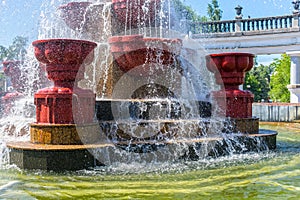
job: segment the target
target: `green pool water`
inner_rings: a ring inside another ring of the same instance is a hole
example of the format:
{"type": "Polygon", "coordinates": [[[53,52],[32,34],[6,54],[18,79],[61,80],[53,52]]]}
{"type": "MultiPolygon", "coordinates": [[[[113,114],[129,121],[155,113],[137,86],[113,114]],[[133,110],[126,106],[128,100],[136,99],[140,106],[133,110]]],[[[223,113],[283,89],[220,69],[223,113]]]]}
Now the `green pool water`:
{"type": "Polygon", "coordinates": [[[55,173],[40,171],[22,171],[10,166],[2,166],[0,170],[0,199],[120,199],[238,199],[300,199],[300,129],[295,128],[291,128],[285,124],[275,125],[262,125],[261,128],[267,129],[278,130],[278,149],[274,152],[250,153],[196,161],[183,161],[176,163],[160,163],[144,164],[140,163],[124,164],[84,171],[60,173],[55,173]]]}

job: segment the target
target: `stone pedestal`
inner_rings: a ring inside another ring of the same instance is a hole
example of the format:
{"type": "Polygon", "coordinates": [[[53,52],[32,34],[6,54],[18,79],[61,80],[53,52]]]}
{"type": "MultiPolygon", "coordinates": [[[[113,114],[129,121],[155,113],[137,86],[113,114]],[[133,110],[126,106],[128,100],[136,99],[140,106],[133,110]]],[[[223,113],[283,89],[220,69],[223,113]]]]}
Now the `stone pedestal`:
{"type": "Polygon", "coordinates": [[[235,118],[252,118],[252,105],[254,97],[252,93],[248,91],[243,91],[239,89],[239,85],[244,84],[245,73],[250,70],[253,66],[253,61],[254,55],[247,53],[222,53],[220,54],[212,54],[207,56],[206,59],[207,63],[206,64],[208,69],[215,74],[216,81],[219,85],[223,86],[223,90],[213,92],[213,97],[216,100],[217,104],[221,106],[221,109],[225,111],[226,117],[235,118]],[[225,100],[225,104],[221,102],[225,100]]]}
{"type": "Polygon", "coordinates": [[[287,53],[291,58],[290,81],[290,85],[287,86],[290,92],[290,103],[299,103],[300,101],[300,51],[297,51],[293,52],[287,52],[287,53]]]}

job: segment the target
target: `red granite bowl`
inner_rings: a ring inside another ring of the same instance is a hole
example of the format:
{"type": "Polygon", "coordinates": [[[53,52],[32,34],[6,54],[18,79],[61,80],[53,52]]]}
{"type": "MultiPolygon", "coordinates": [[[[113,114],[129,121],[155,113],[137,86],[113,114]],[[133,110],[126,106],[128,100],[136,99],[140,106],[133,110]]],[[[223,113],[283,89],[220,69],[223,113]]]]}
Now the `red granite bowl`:
{"type": "Polygon", "coordinates": [[[176,58],[180,53],[182,45],[182,41],[179,39],[152,38],[145,38],[141,35],[131,35],[127,36],[116,36],[109,38],[109,42],[111,46],[111,51],[114,58],[121,70],[131,75],[140,76],[148,76],[162,70],[171,66],[176,62],[176,58]]]}
{"type": "MultiPolygon", "coordinates": [[[[48,74],[48,78],[51,80],[64,80],[66,79],[75,80],[78,71],[85,60],[97,45],[96,43],[88,41],[83,40],[65,39],[46,39],[44,40],[38,40],[33,42],[34,50],[35,55],[38,61],[46,65],[46,70],[48,74]]],[[[91,59],[92,55],[89,59],[91,59]]]]}
{"type": "Polygon", "coordinates": [[[91,2],[70,2],[70,3],[62,5],[58,8],[61,10],[61,17],[70,28],[74,30],[80,29],[84,20],[84,19],[87,9],[91,4],[91,2]]]}
{"type": "Polygon", "coordinates": [[[245,73],[246,72],[252,69],[254,62],[254,54],[246,53],[222,53],[218,54],[211,54],[207,56],[206,57],[206,65],[208,69],[209,70],[215,74],[217,81],[217,83],[224,83],[224,85],[238,85],[243,84],[245,73]]]}
{"type": "Polygon", "coordinates": [[[112,5],[114,13],[117,19],[124,24],[125,24],[129,27],[134,28],[138,27],[138,24],[146,23],[150,22],[151,24],[155,19],[155,17],[159,10],[160,10],[161,0],[112,0],[112,5]]]}

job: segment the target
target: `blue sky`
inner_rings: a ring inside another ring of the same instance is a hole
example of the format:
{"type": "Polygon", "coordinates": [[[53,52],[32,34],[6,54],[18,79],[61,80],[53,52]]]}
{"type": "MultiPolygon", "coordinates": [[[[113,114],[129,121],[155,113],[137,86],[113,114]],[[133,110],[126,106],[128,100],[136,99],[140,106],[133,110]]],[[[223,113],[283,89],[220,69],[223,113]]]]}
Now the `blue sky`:
{"type": "Polygon", "coordinates": [[[1,3],[0,8],[0,22],[1,26],[0,31],[0,45],[8,46],[12,41],[15,36],[22,35],[31,38],[37,35],[38,20],[40,13],[41,0],[0,0],[1,3]]]}
{"type": "MultiPolygon", "coordinates": [[[[223,17],[222,19],[226,20],[230,20],[235,18],[235,8],[238,4],[243,7],[243,13],[244,17],[250,16],[253,18],[264,17],[268,16],[281,15],[285,15],[292,14],[293,9],[292,6],[292,0],[218,0],[220,7],[223,11],[223,17]]],[[[183,0],[186,4],[191,6],[196,11],[201,15],[207,15],[207,7],[208,3],[211,3],[211,0],[183,0]]]]}
{"type": "MultiPolygon", "coordinates": [[[[12,42],[13,38],[19,35],[25,36],[29,38],[29,41],[32,41],[36,39],[38,32],[38,26],[40,13],[42,4],[46,2],[49,4],[62,2],[68,0],[0,0],[0,45],[8,46],[12,42]]],[[[223,19],[234,19],[235,15],[235,9],[234,9],[237,5],[241,5],[243,8],[243,13],[244,17],[252,16],[252,18],[268,16],[283,15],[291,14],[293,9],[292,8],[292,0],[218,0],[220,6],[223,11],[223,19]]],[[[208,3],[211,3],[211,0],[183,0],[186,4],[191,6],[198,14],[202,15],[206,15],[208,3]]]]}

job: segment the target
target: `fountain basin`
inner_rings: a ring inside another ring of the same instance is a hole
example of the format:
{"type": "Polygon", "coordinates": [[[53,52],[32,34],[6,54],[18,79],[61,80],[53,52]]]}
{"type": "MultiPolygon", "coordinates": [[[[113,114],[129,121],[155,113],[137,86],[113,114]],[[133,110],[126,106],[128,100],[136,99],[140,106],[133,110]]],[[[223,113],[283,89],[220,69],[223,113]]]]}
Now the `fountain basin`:
{"type": "Polygon", "coordinates": [[[92,3],[90,2],[72,2],[59,6],[59,10],[61,11],[60,16],[63,19],[67,26],[83,35],[85,38],[89,38],[93,41],[99,42],[99,40],[104,41],[109,33],[111,31],[107,31],[107,28],[110,14],[107,8],[106,10],[105,2],[92,3]]]}
{"type": "Polygon", "coordinates": [[[70,2],[70,3],[63,5],[62,5],[58,8],[62,11],[61,13],[61,17],[70,28],[76,30],[82,28],[84,20],[88,20],[86,19],[85,19],[87,11],[87,9],[91,4],[91,2],[70,2]]]}
{"type": "Polygon", "coordinates": [[[149,22],[150,27],[151,26],[155,19],[156,14],[160,11],[161,0],[158,0],[112,0],[112,7],[115,15],[118,20],[123,24],[124,24],[128,27],[133,28],[137,28],[138,26],[142,26],[149,22]]]}
{"type": "Polygon", "coordinates": [[[76,78],[80,80],[83,76],[84,70],[84,64],[90,63],[93,59],[93,50],[97,45],[96,43],[88,41],[83,40],[65,39],[47,39],[43,40],[38,40],[33,42],[34,50],[35,55],[38,61],[46,65],[46,70],[48,74],[48,79],[53,80],[56,85],[62,82],[74,82],[76,78]]]}
{"type": "Polygon", "coordinates": [[[25,90],[25,82],[22,78],[22,73],[20,68],[22,64],[22,61],[15,61],[11,60],[9,61],[5,61],[1,64],[3,64],[3,70],[6,76],[9,76],[13,87],[16,91],[20,92],[24,92],[25,90]]]}
{"type": "Polygon", "coordinates": [[[229,53],[211,54],[207,56],[206,57],[206,65],[208,69],[209,70],[214,73],[215,73],[216,80],[218,84],[222,84],[224,83],[225,88],[229,87],[233,87],[238,90],[238,85],[240,85],[244,83],[245,72],[246,72],[252,69],[254,61],[254,54],[246,53],[239,53],[231,52],[233,53],[229,53]]]}
{"type": "Polygon", "coordinates": [[[176,63],[177,57],[180,53],[182,45],[182,41],[179,39],[152,38],[145,38],[141,35],[129,35],[127,36],[114,36],[109,39],[109,43],[111,47],[111,51],[114,58],[116,62],[122,71],[131,75],[138,76],[150,76],[158,73],[170,67],[176,63]]]}

